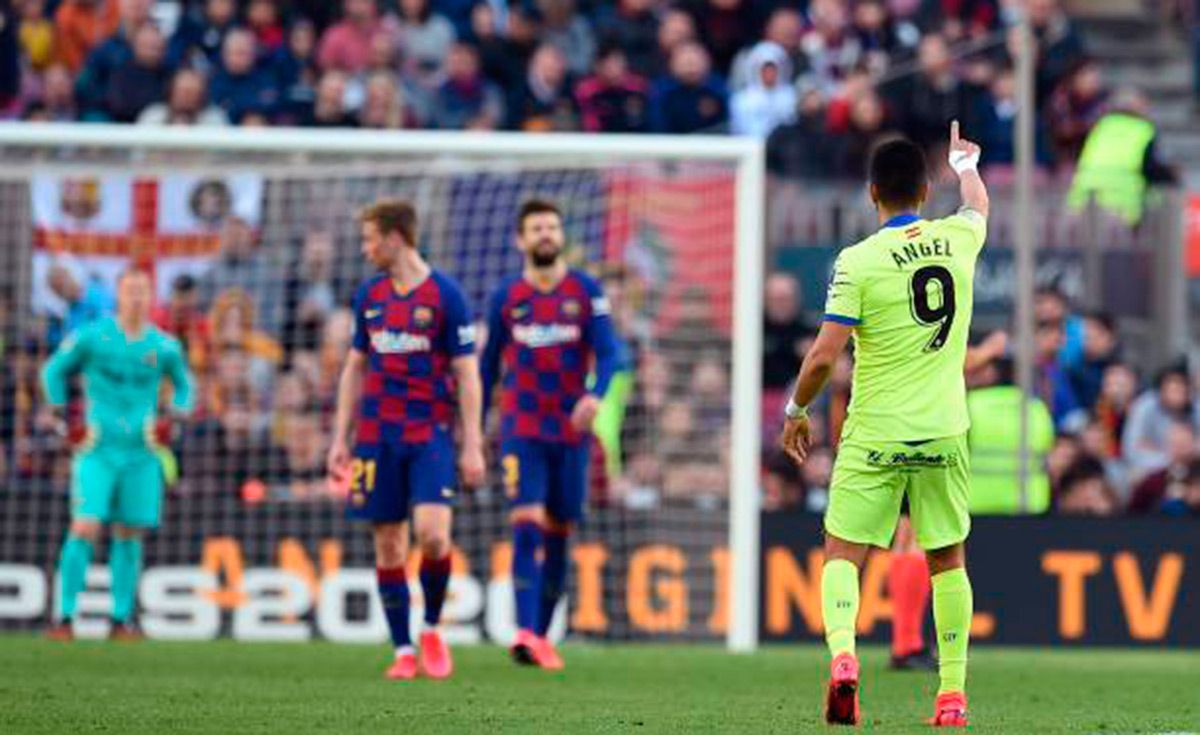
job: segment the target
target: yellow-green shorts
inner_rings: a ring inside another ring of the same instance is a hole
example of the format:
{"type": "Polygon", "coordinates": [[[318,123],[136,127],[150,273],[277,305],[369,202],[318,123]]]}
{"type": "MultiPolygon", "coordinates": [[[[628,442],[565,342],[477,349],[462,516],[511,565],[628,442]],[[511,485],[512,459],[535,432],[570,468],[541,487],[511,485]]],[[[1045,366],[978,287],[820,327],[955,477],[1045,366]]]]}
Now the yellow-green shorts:
{"type": "Polygon", "coordinates": [[[911,519],[918,543],[925,551],[943,548],[965,541],[970,529],[970,517],[968,509],[970,467],[966,433],[957,436],[916,442],[863,441],[850,436],[842,439],[834,467],[824,525],[827,533],[842,540],[887,548],[891,542],[901,510],[902,501],[907,494],[911,519]]]}

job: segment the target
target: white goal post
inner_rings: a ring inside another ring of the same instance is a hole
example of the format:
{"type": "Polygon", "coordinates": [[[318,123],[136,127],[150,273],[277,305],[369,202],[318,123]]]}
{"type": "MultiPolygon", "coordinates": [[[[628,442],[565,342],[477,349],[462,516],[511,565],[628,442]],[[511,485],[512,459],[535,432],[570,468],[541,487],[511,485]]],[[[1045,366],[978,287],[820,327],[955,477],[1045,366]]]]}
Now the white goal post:
{"type": "MultiPolygon", "coordinates": [[[[285,161],[289,155],[314,156],[323,161],[336,161],[338,156],[354,156],[360,172],[378,158],[413,156],[437,161],[443,158],[529,160],[545,166],[547,160],[601,166],[613,161],[668,164],[693,162],[724,165],[735,172],[735,202],[733,262],[730,405],[728,542],[729,546],[727,647],[735,652],[753,652],[758,642],[760,562],[759,513],[761,430],[761,372],[764,247],[765,172],[762,142],[736,137],[687,136],[484,133],[278,129],[210,129],[78,124],[0,124],[0,149],[5,157],[16,157],[37,172],[41,166],[53,168],[61,158],[37,155],[36,151],[133,151],[123,166],[137,168],[138,150],[152,154],[182,151],[245,157],[244,166],[254,167],[255,155],[269,155],[285,161]]],[[[169,157],[151,155],[155,169],[169,166],[169,157]]],[[[717,452],[715,447],[697,447],[696,451],[717,452]]]]}

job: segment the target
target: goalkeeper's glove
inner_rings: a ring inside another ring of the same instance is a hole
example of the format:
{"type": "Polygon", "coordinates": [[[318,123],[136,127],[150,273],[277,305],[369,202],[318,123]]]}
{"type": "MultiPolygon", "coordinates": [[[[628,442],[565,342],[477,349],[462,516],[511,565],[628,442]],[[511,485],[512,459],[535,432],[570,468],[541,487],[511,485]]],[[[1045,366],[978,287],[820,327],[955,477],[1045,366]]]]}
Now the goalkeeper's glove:
{"type": "Polygon", "coordinates": [[[71,420],[65,406],[50,406],[50,427],[52,432],[72,450],[78,449],[89,441],[90,432],[84,420],[80,419],[71,420]]]}
{"type": "Polygon", "coordinates": [[[183,417],[173,413],[169,413],[147,422],[145,437],[147,445],[153,447],[172,447],[181,434],[181,426],[183,417]]]}

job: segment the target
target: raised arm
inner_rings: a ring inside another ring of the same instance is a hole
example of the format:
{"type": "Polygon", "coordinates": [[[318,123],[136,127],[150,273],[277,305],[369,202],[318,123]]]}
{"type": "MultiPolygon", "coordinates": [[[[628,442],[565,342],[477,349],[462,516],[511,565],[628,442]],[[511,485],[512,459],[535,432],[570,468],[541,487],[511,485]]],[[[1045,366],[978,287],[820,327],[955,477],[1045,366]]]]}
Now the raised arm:
{"type": "Polygon", "coordinates": [[[960,137],[959,123],[956,119],[951,123],[949,147],[949,164],[959,178],[963,206],[977,213],[986,219],[989,213],[989,199],[986,187],[977,169],[981,153],[980,145],[960,137]]]}

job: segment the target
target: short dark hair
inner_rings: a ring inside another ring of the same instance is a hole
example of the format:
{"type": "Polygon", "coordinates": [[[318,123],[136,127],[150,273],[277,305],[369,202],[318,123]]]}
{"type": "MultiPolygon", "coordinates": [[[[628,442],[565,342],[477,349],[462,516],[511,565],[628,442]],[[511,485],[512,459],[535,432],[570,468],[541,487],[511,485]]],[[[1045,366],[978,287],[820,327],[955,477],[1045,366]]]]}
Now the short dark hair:
{"type": "Polygon", "coordinates": [[[1112,314],[1108,312],[1098,310],[1087,313],[1085,319],[1093,322],[1111,334],[1116,334],[1116,321],[1112,314]]]}
{"type": "Polygon", "coordinates": [[[557,205],[546,199],[535,198],[524,201],[519,210],[517,222],[517,228],[518,232],[523,231],[525,222],[528,217],[545,213],[553,213],[561,219],[562,215],[561,211],[557,205]]]}
{"type": "Polygon", "coordinates": [[[179,293],[191,293],[195,291],[197,287],[197,281],[191,274],[183,273],[174,278],[172,282],[172,291],[179,293]]]}
{"type": "Polygon", "coordinates": [[[359,216],[361,222],[373,222],[383,236],[394,232],[400,234],[409,246],[416,247],[417,217],[416,211],[412,204],[405,200],[399,199],[382,199],[363,209],[359,216]]]}
{"type": "Polygon", "coordinates": [[[892,208],[912,207],[919,204],[928,181],[928,166],[922,149],[906,137],[888,138],[874,147],[870,158],[869,173],[870,182],[875,188],[879,204],[892,208]]]}

